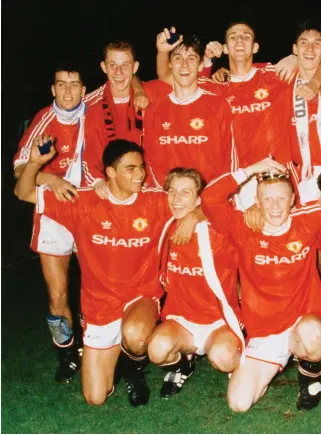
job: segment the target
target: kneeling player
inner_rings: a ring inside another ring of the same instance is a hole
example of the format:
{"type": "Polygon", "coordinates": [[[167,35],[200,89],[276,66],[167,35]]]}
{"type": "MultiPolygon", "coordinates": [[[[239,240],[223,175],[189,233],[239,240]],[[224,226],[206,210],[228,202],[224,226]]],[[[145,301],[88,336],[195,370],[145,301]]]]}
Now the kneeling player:
{"type": "Polygon", "coordinates": [[[321,284],[315,261],[318,242],[318,233],[321,228],[321,205],[317,202],[311,203],[307,206],[291,209],[294,201],[293,189],[283,166],[269,158],[244,169],[221,177],[208,185],[203,194],[203,208],[216,229],[229,237],[238,249],[242,297],[242,312],[245,325],[249,338],[246,351],[246,364],[238,368],[233,372],[228,389],[228,399],[230,407],[235,411],[245,412],[264,395],[273,377],[286,365],[291,354],[296,355],[299,359],[299,374],[300,391],[297,404],[298,409],[310,409],[316,406],[321,396],[321,302],[320,298],[321,284]],[[258,181],[257,194],[257,204],[261,209],[264,221],[264,229],[259,232],[254,232],[245,225],[242,214],[232,208],[227,198],[236,191],[241,184],[256,173],[258,181]]]}
{"type": "Polygon", "coordinates": [[[195,209],[200,203],[200,194],[205,185],[199,172],[194,169],[176,168],[170,171],[165,182],[165,189],[168,193],[168,202],[173,215],[172,223],[163,239],[162,262],[162,279],[167,292],[166,300],[162,312],[163,323],[156,328],[148,347],[148,353],[151,361],[168,370],[161,391],[161,397],[168,398],[180,392],[185,381],[193,374],[195,367],[193,360],[187,358],[187,355],[195,352],[200,355],[206,354],[212,365],[221,371],[230,372],[238,367],[240,360],[240,343],[244,340],[236,317],[230,305],[237,308],[236,277],[237,258],[235,248],[231,247],[223,236],[217,232],[205,221],[197,225],[190,243],[184,246],[173,246],[170,240],[178,222],[195,209]]]}
{"type": "Polygon", "coordinates": [[[163,292],[158,279],[158,263],[157,244],[161,230],[170,214],[166,196],[162,191],[153,189],[141,191],[145,175],[145,169],[142,148],[134,143],[123,140],[117,140],[109,143],[103,154],[103,160],[108,183],[108,200],[101,199],[90,189],[73,190],[74,197],[72,202],[58,203],[50,189],[44,185],[36,190],[35,179],[40,167],[53,157],[55,151],[53,146],[49,154],[41,156],[37,147],[33,146],[30,158],[17,182],[15,193],[20,199],[37,204],[37,213],[45,213],[67,228],[73,236],[77,244],[79,260],[82,274],[81,297],[81,304],[84,317],[84,347],[82,371],[82,382],[83,394],[88,404],[102,405],[113,390],[115,367],[122,347],[121,362],[122,374],[127,385],[130,403],[134,406],[146,404],[149,398],[149,390],[145,382],[143,370],[147,360],[147,344],[159,318],[158,301],[163,292]]]}

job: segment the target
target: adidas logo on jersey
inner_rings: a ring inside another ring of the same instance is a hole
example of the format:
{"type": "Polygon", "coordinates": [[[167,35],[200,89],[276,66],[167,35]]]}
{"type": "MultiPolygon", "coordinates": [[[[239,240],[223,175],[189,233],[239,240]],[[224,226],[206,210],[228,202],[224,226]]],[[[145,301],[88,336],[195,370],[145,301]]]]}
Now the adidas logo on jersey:
{"type": "Polygon", "coordinates": [[[253,103],[249,105],[237,106],[231,106],[233,115],[234,114],[236,113],[241,114],[246,112],[249,113],[265,111],[270,105],[271,107],[271,102],[267,101],[264,102],[260,103],[253,103]]]}
{"type": "Polygon", "coordinates": [[[63,145],[61,148],[62,153],[70,152],[69,151],[69,147],[70,149],[69,145],[63,145]]]}
{"type": "Polygon", "coordinates": [[[269,245],[269,243],[263,240],[264,241],[260,241],[260,247],[262,248],[266,248],[267,249],[269,245]]]}
{"type": "Polygon", "coordinates": [[[200,267],[196,267],[190,268],[186,266],[176,266],[174,265],[170,262],[168,262],[168,270],[181,275],[198,276],[203,276],[203,269],[200,267]]]}
{"type": "Polygon", "coordinates": [[[273,256],[256,255],[255,258],[255,263],[259,265],[266,265],[273,264],[277,265],[284,264],[292,264],[298,261],[304,260],[310,250],[310,248],[309,247],[305,247],[301,252],[291,256],[290,258],[286,257],[278,257],[277,255],[273,256]]]}
{"type": "Polygon", "coordinates": [[[112,228],[111,227],[112,223],[107,221],[103,222],[101,222],[102,229],[108,230],[112,228]]]}
{"type": "Polygon", "coordinates": [[[173,143],[174,144],[178,144],[182,143],[187,144],[199,144],[204,143],[208,141],[208,137],[206,136],[161,136],[160,138],[159,136],[159,141],[160,145],[165,145],[173,143]]]}
{"type": "Polygon", "coordinates": [[[171,252],[170,255],[171,259],[173,260],[177,260],[177,253],[175,252],[171,252]]]}
{"type": "Polygon", "coordinates": [[[100,235],[101,234],[96,234],[92,236],[92,243],[100,245],[110,245],[114,247],[122,246],[126,248],[139,247],[141,247],[150,242],[150,238],[148,237],[140,238],[120,239],[116,239],[115,237],[111,238],[108,238],[108,236],[100,235]]]}
{"type": "Polygon", "coordinates": [[[162,125],[163,129],[165,130],[169,130],[171,125],[172,124],[168,122],[164,122],[162,125]]]}

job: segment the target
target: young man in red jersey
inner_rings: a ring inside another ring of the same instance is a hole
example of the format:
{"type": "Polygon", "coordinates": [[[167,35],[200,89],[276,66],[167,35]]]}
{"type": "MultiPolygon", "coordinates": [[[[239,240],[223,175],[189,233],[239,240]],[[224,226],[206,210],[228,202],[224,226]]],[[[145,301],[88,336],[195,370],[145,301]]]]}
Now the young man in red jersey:
{"type": "Polygon", "coordinates": [[[184,41],[177,45],[170,53],[170,67],[173,79],[173,92],[157,102],[146,115],[145,121],[144,144],[146,156],[156,183],[162,186],[169,170],[178,166],[193,167],[200,171],[206,182],[234,166],[234,153],[231,124],[232,115],[228,102],[224,99],[207,91],[201,89],[198,85],[198,72],[201,66],[202,51],[199,38],[193,37],[189,38],[185,36],[184,41]]]}
{"type": "Polygon", "coordinates": [[[200,203],[200,196],[205,184],[199,172],[194,169],[178,168],[170,170],[165,182],[165,190],[168,194],[168,201],[173,217],[159,244],[162,248],[163,260],[161,274],[166,292],[166,301],[161,313],[163,321],[156,329],[147,348],[150,360],[167,370],[160,394],[162,398],[168,398],[180,392],[185,382],[194,373],[195,363],[186,356],[193,353],[200,355],[206,354],[213,367],[225,372],[232,372],[239,365],[241,352],[244,342],[242,333],[235,312],[239,311],[236,289],[237,256],[236,251],[223,236],[214,230],[207,221],[197,224],[191,242],[184,246],[173,246],[170,238],[178,222],[197,207],[200,203]]]}
{"type": "Polygon", "coordinates": [[[115,366],[120,354],[122,371],[128,390],[129,401],[134,406],[147,404],[149,397],[149,390],[145,382],[143,369],[147,361],[147,343],[155,327],[159,314],[159,299],[163,293],[158,277],[158,262],[157,243],[164,224],[170,215],[166,196],[163,191],[152,189],[142,190],[145,173],[143,149],[134,143],[123,140],[116,140],[109,143],[104,151],[103,160],[108,181],[108,196],[106,200],[100,198],[90,189],[73,190],[74,198],[66,203],[57,202],[52,192],[45,186],[36,189],[35,180],[38,172],[42,165],[52,158],[55,152],[53,146],[49,155],[41,156],[37,147],[33,146],[30,159],[16,185],[15,193],[20,199],[36,204],[37,213],[41,216],[46,215],[55,219],[71,233],[76,240],[82,276],[81,295],[81,304],[84,317],[84,349],[82,365],[82,384],[84,397],[89,404],[102,405],[113,390],[115,366]]]}
{"type": "MultiPolygon", "coordinates": [[[[37,175],[37,185],[46,184],[50,186],[57,200],[64,202],[71,200],[70,192],[74,190],[74,186],[86,185],[88,180],[83,169],[82,152],[90,131],[90,127],[86,122],[85,114],[86,110],[85,105],[82,100],[86,89],[83,83],[81,75],[77,66],[70,63],[65,63],[58,66],[54,75],[54,82],[51,88],[54,99],[53,104],[41,110],[35,117],[19,143],[19,148],[14,157],[14,163],[15,177],[19,177],[29,159],[31,149],[33,144],[38,145],[39,135],[53,136],[57,152],[54,158],[48,162],[37,175]]],[[[81,368],[76,344],[74,339],[72,317],[68,301],[68,270],[70,259],[74,246],[73,238],[67,230],[53,219],[44,215],[41,223],[35,214],[34,220],[33,237],[39,234],[37,250],[40,255],[42,271],[47,286],[49,299],[49,312],[47,320],[55,346],[58,351],[59,365],[55,378],[57,382],[70,382],[73,376],[81,368]]]]}
{"type": "Polygon", "coordinates": [[[88,146],[89,158],[85,150],[86,158],[88,162],[88,171],[95,180],[95,190],[102,198],[106,197],[106,186],[104,178],[101,156],[106,145],[109,141],[120,138],[132,141],[142,146],[143,116],[141,108],[145,109],[148,103],[147,96],[151,102],[171,91],[171,87],[158,80],[147,82],[141,85],[135,75],[139,68],[139,64],[133,47],[128,41],[115,41],[110,43],[104,48],[102,61],[100,65],[107,78],[107,82],[101,87],[87,95],[85,99],[88,109],[88,117],[91,123],[95,125],[94,133],[90,138],[88,146]],[[138,101],[134,97],[134,88],[136,94],[140,95],[140,91],[147,93],[142,97],[143,101],[138,101]]]}
{"type": "Polygon", "coordinates": [[[246,363],[235,370],[229,382],[228,393],[229,406],[235,411],[245,412],[264,395],[273,377],[286,365],[291,354],[300,358],[299,368],[300,374],[299,378],[300,390],[297,405],[298,409],[310,409],[316,406],[321,396],[321,302],[320,298],[321,284],[315,262],[318,237],[321,227],[321,207],[318,202],[292,209],[295,195],[284,166],[268,158],[244,169],[240,169],[234,173],[224,175],[207,186],[202,195],[202,206],[214,227],[223,234],[238,248],[242,300],[241,309],[246,330],[249,338],[246,350],[246,363]],[[228,199],[238,189],[241,184],[254,175],[258,176],[257,203],[262,212],[264,223],[262,231],[254,232],[245,225],[242,214],[234,209],[228,199]]]}

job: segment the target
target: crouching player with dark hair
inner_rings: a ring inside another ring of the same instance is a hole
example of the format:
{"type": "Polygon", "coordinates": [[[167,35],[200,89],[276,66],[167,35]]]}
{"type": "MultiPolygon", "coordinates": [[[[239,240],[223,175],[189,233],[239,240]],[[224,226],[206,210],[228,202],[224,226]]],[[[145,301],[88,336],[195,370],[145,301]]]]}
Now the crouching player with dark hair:
{"type": "Polygon", "coordinates": [[[169,219],[170,213],[165,192],[153,189],[141,191],[145,175],[145,168],[142,148],[134,143],[123,140],[111,141],[103,153],[103,160],[108,183],[108,196],[106,200],[99,198],[91,188],[75,190],[72,202],[60,203],[56,200],[52,191],[46,186],[36,188],[35,179],[42,165],[52,158],[55,152],[53,146],[49,154],[41,156],[37,146],[32,147],[29,161],[26,165],[16,185],[15,193],[20,199],[36,204],[37,213],[43,213],[53,218],[68,229],[76,241],[82,277],[81,292],[81,304],[84,317],[84,349],[82,367],[82,386],[84,396],[88,404],[102,405],[114,389],[114,374],[117,360],[120,355],[120,366],[128,391],[130,403],[134,406],[147,404],[149,397],[149,390],[145,381],[143,369],[147,361],[147,343],[156,325],[159,315],[159,299],[163,293],[158,277],[158,262],[157,243],[165,222],[169,219]]]}
{"type": "Polygon", "coordinates": [[[172,245],[171,238],[178,222],[197,208],[200,203],[200,196],[205,184],[200,173],[196,169],[174,168],[169,173],[165,182],[165,190],[168,194],[168,201],[173,217],[165,226],[160,242],[162,248],[161,275],[167,294],[162,313],[163,322],[156,328],[148,347],[149,359],[167,370],[161,392],[161,397],[168,398],[180,392],[185,381],[193,374],[195,367],[194,361],[186,356],[194,352],[200,355],[207,354],[208,359],[215,368],[225,372],[231,372],[238,367],[244,342],[238,320],[232,307],[238,310],[236,287],[237,255],[235,248],[229,245],[225,237],[215,231],[207,221],[198,223],[190,243],[183,246],[172,245]]]}
{"type": "Polygon", "coordinates": [[[203,192],[202,207],[216,229],[227,236],[238,249],[242,299],[241,311],[249,339],[246,349],[246,364],[235,369],[230,380],[228,390],[228,403],[234,411],[245,412],[265,394],[269,384],[279,370],[283,369],[292,353],[299,358],[299,380],[300,390],[297,403],[297,409],[313,409],[321,398],[321,284],[316,265],[316,250],[318,246],[318,235],[321,229],[321,205],[317,202],[312,202],[305,206],[291,209],[294,202],[294,193],[284,166],[268,158],[244,169],[231,174],[226,174],[209,184],[203,192]],[[240,185],[255,174],[257,175],[257,204],[263,214],[264,226],[261,232],[254,232],[245,225],[242,213],[235,211],[227,199],[237,191],[240,185]]]}

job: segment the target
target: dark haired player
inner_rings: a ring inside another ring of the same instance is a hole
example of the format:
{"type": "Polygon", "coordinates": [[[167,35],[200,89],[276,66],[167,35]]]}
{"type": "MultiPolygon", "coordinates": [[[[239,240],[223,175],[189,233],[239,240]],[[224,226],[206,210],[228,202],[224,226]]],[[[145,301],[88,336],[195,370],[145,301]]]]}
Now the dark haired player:
{"type": "MultiPolygon", "coordinates": [[[[86,89],[83,83],[81,75],[77,66],[70,63],[65,63],[58,66],[54,74],[54,82],[50,88],[54,97],[53,104],[41,110],[35,117],[19,143],[19,148],[14,157],[14,165],[15,175],[18,179],[29,159],[31,147],[42,143],[43,138],[53,137],[56,150],[55,157],[48,161],[37,175],[36,185],[46,184],[50,186],[55,197],[64,204],[72,199],[70,193],[75,191],[75,186],[86,185],[89,181],[84,170],[83,151],[90,129],[85,120],[86,106],[82,100],[86,89]]],[[[74,247],[74,241],[70,233],[55,220],[45,215],[39,216],[35,215],[34,219],[33,236],[37,238],[37,245],[36,250],[40,255],[42,271],[48,289],[49,303],[49,312],[47,320],[59,358],[59,366],[55,377],[57,382],[70,382],[72,377],[80,368],[80,362],[73,332],[72,316],[68,303],[68,270],[70,258],[74,247]]]]}
{"type": "Polygon", "coordinates": [[[232,115],[228,102],[223,98],[202,89],[198,85],[198,72],[201,66],[202,50],[199,38],[185,36],[184,41],[176,45],[170,53],[170,60],[169,64],[173,80],[173,92],[156,103],[146,115],[145,123],[144,144],[146,156],[156,183],[162,186],[169,170],[178,166],[192,167],[200,171],[206,182],[235,166],[231,124],[232,115]]]}
{"type": "Polygon", "coordinates": [[[316,406],[321,396],[321,283],[315,261],[321,224],[321,207],[318,202],[292,209],[295,195],[284,166],[268,158],[260,162],[231,174],[226,174],[208,185],[202,194],[202,207],[215,228],[227,237],[238,249],[242,299],[241,311],[249,339],[246,350],[246,363],[235,370],[230,379],[228,390],[228,403],[234,411],[245,412],[264,395],[273,377],[286,365],[291,354],[300,358],[300,391],[297,404],[298,409],[310,409],[316,406]],[[242,183],[256,174],[258,179],[257,192],[257,204],[260,208],[264,219],[263,231],[254,232],[245,225],[242,213],[234,210],[228,199],[239,187],[242,183]]]}
{"type": "Polygon", "coordinates": [[[82,386],[84,396],[88,404],[102,405],[113,390],[115,366],[121,350],[121,362],[122,372],[128,389],[129,401],[134,406],[147,404],[149,397],[149,391],[145,381],[143,369],[147,362],[147,346],[148,340],[155,327],[159,314],[159,299],[163,293],[158,277],[158,262],[157,243],[164,224],[170,215],[166,196],[163,191],[152,189],[142,190],[145,173],[143,149],[134,143],[123,140],[110,141],[103,154],[103,162],[108,183],[108,196],[106,200],[101,199],[90,189],[81,189],[75,192],[73,200],[63,204],[56,200],[52,191],[45,186],[36,189],[35,179],[39,170],[55,153],[53,146],[50,154],[41,156],[37,147],[33,146],[30,159],[16,185],[15,193],[20,199],[37,204],[37,213],[50,216],[66,227],[73,236],[77,244],[79,260],[82,274],[81,297],[82,310],[84,317],[84,349],[82,365],[82,386]]]}

